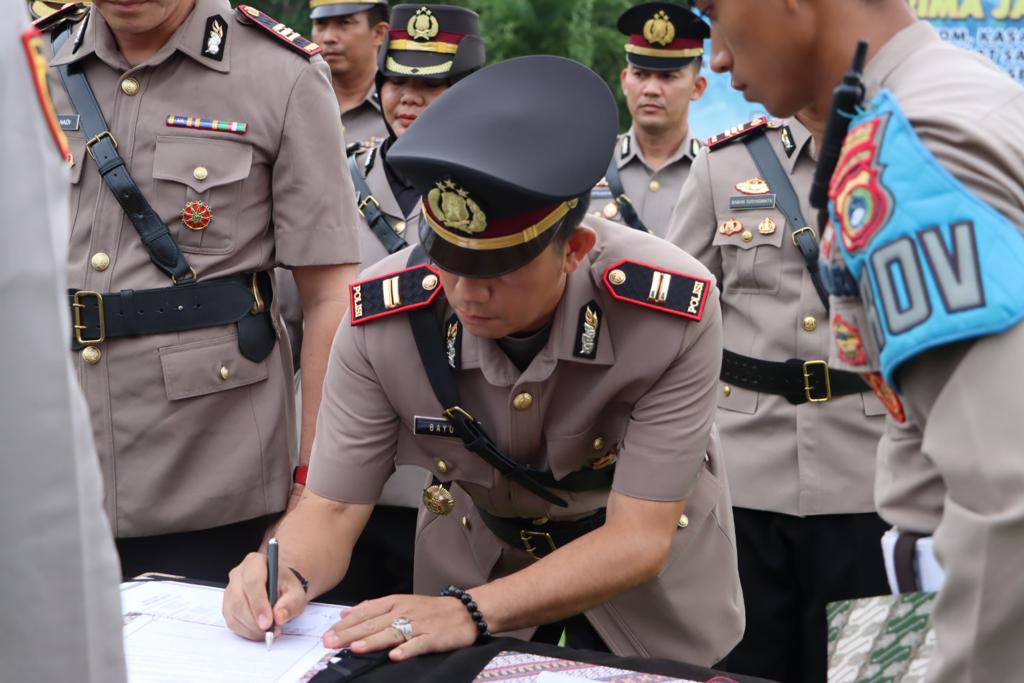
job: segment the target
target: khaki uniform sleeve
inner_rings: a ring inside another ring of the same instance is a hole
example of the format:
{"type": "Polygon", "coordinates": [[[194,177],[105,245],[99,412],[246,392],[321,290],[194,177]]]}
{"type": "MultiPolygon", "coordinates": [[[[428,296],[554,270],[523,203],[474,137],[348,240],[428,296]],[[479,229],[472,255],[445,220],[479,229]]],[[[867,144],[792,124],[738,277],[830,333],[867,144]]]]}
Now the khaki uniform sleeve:
{"type": "Polygon", "coordinates": [[[941,477],[933,462],[922,452],[923,440],[920,426],[909,415],[906,422],[900,423],[887,415],[885,431],[878,446],[875,485],[875,500],[879,515],[888,523],[903,531],[930,534],[936,529],[941,518],[944,498],[946,489],[941,477]]]}
{"type": "Polygon", "coordinates": [[[613,489],[630,497],[659,501],[683,500],[693,493],[704,464],[715,412],[722,353],[721,311],[717,289],[713,287],[706,304],[703,320],[699,323],[675,323],[691,325],[672,363],[634,407],[616,468],[613,489]]]}
{"type": "Polygon", "coordinates": [[[393,471],[400,421],[386,395],[368,358],[364,327],[351,327],[347,313],[335,337],[329,361],[311,456],[308,488],[316,494],[332,500],[358,504],[375,504],[386,481],[393,471]]]}
{"type": "Polygon", "coordinates": [[[354,202],[354,190],[344,157],[344,144],[337,102],[331,89],[327,65],[318,59],[311,63],[301,72],[290,93],[280,147],[273,171],[273,219],[277,261],[280,265],[291,267],[358,263],[357,215],[354,202]]]}
{"type": "Polygon", "coordinates": [[[665,238],[702,262],[721,283],[722,280],[722,262],[721,251],[712,245],[717,224],[710,178],[710,165],[708,148],[704,147],[695,159],[672,214],[665,238]]]}

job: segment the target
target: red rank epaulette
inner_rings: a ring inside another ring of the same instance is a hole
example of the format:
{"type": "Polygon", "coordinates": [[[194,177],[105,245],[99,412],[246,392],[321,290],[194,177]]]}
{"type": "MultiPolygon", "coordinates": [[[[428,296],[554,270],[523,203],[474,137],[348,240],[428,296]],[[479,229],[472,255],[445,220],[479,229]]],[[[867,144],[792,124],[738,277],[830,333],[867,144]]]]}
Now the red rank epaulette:
{"type": "Polygon", "coordinates": [[[432,266],[424,264],[366,280],[350,285],[350,300],[351,324],[356,325],[397,313],[413,310],[430,305],[442,290],[437,270],[432,266]]]}
{"type": "Polygon", "coordinates": [[[761,116],[753,119],[745,123],[731,128],[716,135],[709,138],[706,143],[710,150],[723,146],[728,143],[742,138],[747,135],[768,125],[768,121],[767,117],[761,116]]]}
{"type": "MultiPolygon", "coordinates": [[[[84,3],[70,3],[63,6],[49,14],[41,15],[32,24],[41,32],[45,32],[67,21],[78,22],[89,12],[89,5],[84,3]]],[[[53,7],[46,3],[36,3],[40,9],[47,9],[53,7]]]]}
{"type": "Polygon", "coordinates": [[[659,268],[631,260],[623,260],[606,268],[603,278],[604,283],[614,298],[641,306],[695,320],[700,320],[712,286],[711,280],[659,268]]]}
{"type": "Polygon", "coordinates": [[[289,47],[307,57],[315,56],[321,52],[321,47],[287,26],[259,10],[248,5],[240,4],[236,9],[237,14],[244,19],[261,28],[281,41],[289,47]]]}

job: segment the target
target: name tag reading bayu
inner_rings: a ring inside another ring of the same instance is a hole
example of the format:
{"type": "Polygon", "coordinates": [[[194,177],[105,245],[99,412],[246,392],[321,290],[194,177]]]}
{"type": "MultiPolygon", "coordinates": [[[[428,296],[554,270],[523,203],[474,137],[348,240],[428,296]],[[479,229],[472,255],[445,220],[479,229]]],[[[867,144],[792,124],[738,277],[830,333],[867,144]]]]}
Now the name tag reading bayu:
{"type": "Polygon", "coordinates": [[[64,131],[77,131],[80,127],[80,115],[59,114],[57,117],[60,128],[64,131]]]}
{"type": "Polygon", "coordinates": [[[414,416],[414,433],[417,435],[423,435],[453,438],[459,438],[448,420],[442,417],[436,417],[414,416]]]}

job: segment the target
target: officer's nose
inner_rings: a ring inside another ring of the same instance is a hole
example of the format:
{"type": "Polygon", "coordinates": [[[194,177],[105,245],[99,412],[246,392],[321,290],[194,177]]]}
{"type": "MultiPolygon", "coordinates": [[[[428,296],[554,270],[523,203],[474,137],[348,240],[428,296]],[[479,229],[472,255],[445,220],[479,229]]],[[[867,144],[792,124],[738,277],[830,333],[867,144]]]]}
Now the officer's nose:
{"type": "Polygon", "coordinates": [[[488,279],[459,277],[454,284],[458,299],[465,304],[476,305],[486,304],[491,299],[491,289],[488,279]]]}
{"type": "Polygon", "coordinates": [[[716,27],[717,26],[714,22],[711,27],[711,53],[710,68],[716,73],[721,73],[730,72],[733,67],[733,56],[721,33],[716,27]]]}

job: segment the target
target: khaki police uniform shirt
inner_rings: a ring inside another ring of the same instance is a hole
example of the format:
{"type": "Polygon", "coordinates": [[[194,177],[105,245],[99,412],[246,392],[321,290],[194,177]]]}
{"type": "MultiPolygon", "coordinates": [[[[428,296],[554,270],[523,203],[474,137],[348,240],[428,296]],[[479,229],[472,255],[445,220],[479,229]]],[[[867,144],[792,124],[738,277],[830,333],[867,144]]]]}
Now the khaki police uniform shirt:
{"type": "MultiPolygon", "coordinates": [[[[623,188],[641,220],[650,232],[663,238],[668,231],[670,217],[693,162],[703,143],[689,136],[660,169],[654,170],[649,166],[642,152],[632,127],[620,137],[613,158],[618,168],[623,188]]],[[[590,213],[623,224],[622,215],[604,178],[592,191],[590,213]]]]}
{"type": "MultiPolygon", "coordinates": [[[[935,534],[935,550],[946,573],[946,582],[932,615],[939,644],[927,677],[931,683],[976,680],[1012,680],[1019,678],[1024,659],[1019,645],[1024,639],[1024,579],[1013,569],[1024,563],[1024,468],[1020,389],[1024,384],[1024,326],[1019,325],[1004,333],[932,350],[909,362],[897,375],[909,419],[920,425],[924,455],[933,462],[947,488],[941,522],[935,534]]],[[[1024,119],[1024,90],[985,58],[944,43],[930,25],[920,21],[896,34],[868,63],[863,76],[869,100],[884,88],[891,91],[926,147],[950,173],[1024,232],[1024,134],[1019,123],[1024,119]]]]}
{"type": "MultiPolygon", "coordinates": [[[[622,655],[670,657],[708,666],[724,657],[741,637],[743,620],[728,489],[713,417],[721,350],[719,305],[713,281],[700,322],[614,299],[600,281],[605,271],[627,258],[707,279],[709,273],[695,260],[658,239],[599,219],[586,220],[598,233],[598,244],[572,276],[554,316],[548,341],[524,372],[518,370],[494,341],[463,333],[457,379],[464,406],[484,425],[506,455],[539,468],[548,467],[557,478],[617,456],[613,488],[626,496],[663,501],[688,499],[686,527],[677,529],[665,570],[655,579],[588,611],[586,615],[613,652],[622,655]],[[581,340],[580,312],[587,306],[600,310],[595,358],[588,360],[573,355],[581,340]]],[[[561,493],[571,502],[568,510],[555,507],[505,479],[453,437],[414,431],[414,416],[439,416],[441,409],[422,369],[406,314],[395,314],[353,328],[346,317],[335,340],[318,427],[308,487],[328,499],[364,504],[373,503],[395,463],[416,463],[457,484],[452,490],[460,506],[453,514],[439,517],[422,510],[417,536],[415,586],[418,593],[434,594],[449,583],[472,586],[503,576],[533,562],[522,547],[503,544],[485,527],[474,506],[503,517],[575,517],[605,506],[608,492],[561,493]]],[[[369,271],[379,276],[404,268],[409,253],[400,251],[369,271]]],[[[452,313],[441,298],[434,305],[441,320],[452,313]]]]}
{"type": "Polygon", "coordinates": [[[0,248],[9,258],[0,277],[5,294],[0,299],[0,315],[13,326],[0,342],[0,370],[5,390],[4,408],[0,413],[0,433],[5,441],[0,451],[0,569],[5,586],[0,593],[0,679],[7,681],[57,681],[71,678],[89,683],[112,683],[125,680],[118,581],[119,567],[113,540],[102,507],[102,482],[92,442],[87,410],[67,356],[70,327],[64,266],[67,243],[68,172],[44,118],[19,34],[30,26],[25,5],[17,0],[4,0],[0,36],[0,57],[5,69],[0,84],[0,111],[7,123],[0,200],[8,215],[0,232],[0,248]]]}
{"type": "MultiPolygon", "coordinates": [[[[356,164],[364,178],[374,198],[379,202],[381,211],[396,233],[410,245],[419,243],[420,203],[416,202],[408,215],[404,214],[399,203],[393,193],[387,176],[379,142],[372,147],[365,148],[356,155],[356,164]],[[372,157],[372,162],[367,170],[368,162],[372,157]]],[[[370,229],[365,217],[360,216],[358,229],[360,253],[362,258],[361,269],[364,270],[389,255],[379,238],[370,229]]]]}
{"type": "MultiPolygon", "coordinates": [[[[323,59],[300,54],[232,10],[226,0],[198,0],[191,14],[162,49],[144,63],[131,68],[121,55],[104,20],[95,9],[51,62],[50,77],[58,114],[73,112],[53,66],[81,63],[128,168],[145,197],[167,225],[201,280],[283,266],[296,267],[358,262],[353,194],[345,165],[338,109],[323,59]],[[167,126],[169,114],[246,122],[245,135],[167,126]],[[213,222],[203,231],[186,230],[179,216],[187,201],[200,200],[211,206],[213,222]],[[219,61],[203,55],[210,17],[219,17],[227,27],[219,61]]],[[[76,352],[73,359],[89,406],[106,492],[106,509],[117,537],[141,536],[208,528],[283,510],[290,485],[289,455],[296,449],[290,353],[285,335],[278,330],[279,345],[258,364],[241,357],[234,325],[108,341],[99,345],[100,360],[90,365],[76,352]]],[[[73,288],[107,292],[172,286],[151,262],[132,225],[100,177],[79,130],[68,130],[72,153],[68,282],[73,288]]]]}
{"type": "MultiPolygon", "coordinates": [[[[831,340],[827,317],[801,254],[791,240],[791,229],[779,207],[741,209],[738,203],[772,194],[744,194],[736,186],[761,175],[744,143],[736,140],[720,148],[701,150],[679,198],[667,239],[702,261],[721,282],[725,348],[742,355],[769,361],[828,359],[831,340]],[[740,221],[743,230],[725,235],[719,228],[728,220],[740,221]]],[[[729,465],[734,506],[797,515],[873,512],[873,485],[876,448],[884,426],[884,408],[870,391],[794,406],[781,396],[722,384],[719,389],[717,419],[729,465]]],[[[810,132],[795,119],[772,122],[765,134],[794,185],[805,219],[816,215],[807,199],[816,163],[810,132]],[[788,155],[783,139],[791,141],[788,155]]]]}
{"type": "Polygon", "coordinates": [[[364,99],[357,105],[341,113],[341,118],[344,129],[344,136],[348,143],[363,142],[375,138],[385,139],[388,135],[384,119],[380,109],[380,105],[375,84],[371,86],[364,99]]]}

